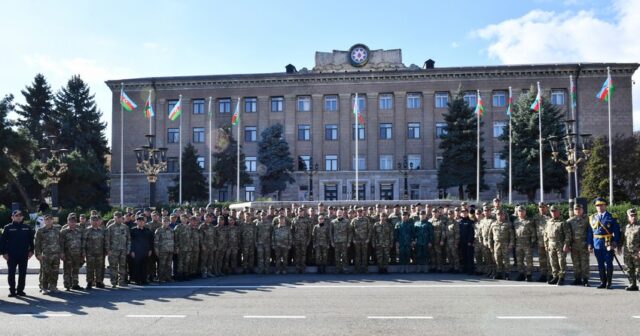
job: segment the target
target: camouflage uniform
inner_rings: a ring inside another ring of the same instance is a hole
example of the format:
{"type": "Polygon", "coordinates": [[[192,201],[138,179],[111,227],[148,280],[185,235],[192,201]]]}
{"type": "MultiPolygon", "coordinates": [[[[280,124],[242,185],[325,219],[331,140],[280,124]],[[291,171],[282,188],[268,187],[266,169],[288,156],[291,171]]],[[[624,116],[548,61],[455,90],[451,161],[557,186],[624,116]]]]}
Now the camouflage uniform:
{"type": "MultiPolygon", "coordinates": [[[[624,253],[624,262],[631,280],[631,283],[627,290],[637,290],[638,269],[640,266],[640,225],[637,220],[633,223],[630,223],[625,226],[623,233],[624,241],[623,239],[624,253]]],[[[635,211],[633,211],[634,215],[635,211]]]]}
{"type": "Polygon", "coordinates": [[[228,240],[228,225],[223,225],[220,221],[216,227],[216,247],[217,251],[216,256],[215,271],[217,276],[223,275],[225,270],[224,271],[224,266],[225,256],[227,252],[228,240]]]}
{"type": "Polygon", "coordinates": [[[486,217],[488,218],[483,218],[480,222],[480,228],[482,240],[481,241],[483,258],[485,266],[483,271],[488,275],[495,274],[495,264],[496,266],[495,258],[492,251],[493,249],[492,243],[489,240],[489,236],[494,219],[490,217],[486,217]]]}
{"type": "Polygon", "coordinates": [[[322,225],[316,224],[313,228],[312,232],[313,242],[313,246],[315,250],[315,254],[316,264],[318,266],[320,274],[325,272],[324,268],[327,264],[328,250],[331,243],[330,230],[330,226],[326,223],[322,223],[322,225]]]}
{"type": "Polygon", "coordinates": [[[432,224],[434,235],[433,245],[431,255],[432,256],[431,265],[437,272],[441,272],[443,270],[445,255],[446,257],[446,229],[447,219],[443,216],[441,216],[436,219],[432,217],[428,220],[432,224]]]}
{"type": "Polygon", "coordinates": [[[370,238],[370,225],[369,220],[365,217],[357,217],[352,220],[350,225],[351,227],[353,240],[355,248],[355,271],[359,273],[366,273],[368,270],[368,245],[370,238]]]}
{"type": "Polygon", "coordinates": [[[195,227],[189,224],[188,237],[188,249],[187,251],[189,255],[188,260],[189,260],[187,268],[188,270],[188,275],[193,276],[198,275],[200,248],[201,250],[201,235],[199,231],[197,226],[195,227]]]}
{"type": "Polygon", "coordinates": [[[376,253],[376,260],[380,271],[385,272],[385,274],[390,258],[390,251],[393,246],[394,232],[395,227],[393,225],[388,219],[376,222],[373,227],[373,235],[372,244],[376,253]]]}
{"type": "Polygon", "coordinates": [[[587,238],[589,227],[588,217],[584,215],[579,217],[575,216],[566,221],[572,235],[571,242],[571,258],[573,266],[576,285],[579,281],[583,284],[588,283],[590,269],[588,245],[587,242],[587,238]]]}
{"type": "Polygon", "coordinates": [[[334,247],[335,252],[335,256],[336,272],[340,273],[344,272],[345,262],[348,266],[349,260],[347,253],[347,249],[351,241],[350,231],[350,227],[348,219],[344,218],[337,218],[331,221],[332,237],[332,244],[334,247]]]}
{"type": "Polygon", "coordinates": [[[215,273],[214,269],[216,249],[215,238],[215,227],[210,223],[206,222],[201,224],[198,230],[200,234],[201,238],[200,268],[203,277],[211,276],[215,273]]]}
{"type": "Polygon", "coordinates": [[[572,238],[571,230],[567,223],[560,218],[550,218],[547,222],[544,234],[544,238],[552,269],[553,278],[564,279],[566,270],[566,254],[563,249],[564,245],[570,246],[572,238]]]}
{"type": "Polygon", "coordinates": [[[83,231],[77,226],[72,230],[70,226],[60,231],[60,244],[64,254],[63,267],[63,279],[65,288],[79,287],[78,280],[79,270],[84,262],[83,249],[83,231]]]}
{"type": "Polygon", "coordinates": [[[516,247],[515,245],[516,257],[516,263],[518,271],[520,274],[520,280],[524,280],[521,275],[525,275],[530,278],[533,270],[533,262],[532,249],[535,245],[535,227],[533,221],[527,218],[524,219],[516,218],[513,224],[514,228],[516,247]]]}
{"type": "MultiPolygon", "coordinates": [[[[158,256],[153,251],[152,254],[148,259],[148,278],[152,281],[158,278],[158,256]]],[[[156,230],[162,226],[161,222],[154,221],[150,221],[144,226],[149,229],[152,234],[156,232],[156,230]]]]}
{"type": "Polygon", "coordinates": [[[177,266],[178,272],[177,270],[178,277],[183,278],[188,275],[189,270],[188,268],[191,262],[191,255],[192,255],[190,239],[190,229],[188,223],[181,223],[176,225],[174,229],[174,242],[178,257],[177,260],[178,264],[177,266]]]}
{"type": "Polygon", "coordinates": [[[257,250],[258,266],[258,273],[266,273],[268,270],[270,262],[269,262],[271,251],[271,236],[273,227],[271,222],[266,218],[262,220],[258,219],[255,220],[257,231],[256,246],[257,250]]]}
{"type": "Polygon", "coordinates": [[[84,230],[83,249],[86,259],[86,277],[88,286],[99,284],[103,283],[104,279],[105,261],[105,257],[109,250],[109,245],[108,232],[101,228],[90,227],[84,230]]]}
{"type": "Polygon", "coordinates": [[[486,255],[483,253],[484,241],[481,221],[475,217],[474,226],[474,252],[476,267],[477,272],[483,273],[487,273],[487,260],[485,259],[486,255]]]}
{"type": "Polygon", "coordinates": [[[252,272],[255,265],[255,257],[256,241],[257,227],[254,221],[244,222],[241,228],[241,233],[242,255],[242,266],[245,272],[252,272]]]}
{"type": "Polygon", "coordinates": [[[237,224],[235,225],[228,225],[227,230],[228,238],[224,264],[224,268],[226,268],[228,273],[232,274],[235,273],[238,263],[238,251],[240,244],[240,228],[237,224]]]}
{"type": "Polygon", "coordinates": [[[56,288],[59,274],[60,256],[61,251],[60,244],[60,226],[53,226],[50,228],[44,227],[38,230],[35,235],[35,256],[40,258],[40,288],[43,290],[55,290],[56,288]]]}
{"type": "Polygon", "coordinates": [[[539,270],[541,274],[541,279],[546,279],[547,275],[550,270],[550,266],[548,262],[548,257],[547,248],[545,244],[544,235],[546,225],[547,221],[550,217],[545,215],[537,214],[534,220],[536,228],[536,238],[538,246],[539,270]]]}
{"type": "Polygon", "coordinates": [[[457,272],[460,270],[460,259],[458,253],[459,249],[460,235],[460,231],[458,222],[448,218],[446,226],[446,245],[447,259],[450,267],[450,271],[457,272]]]}
{"type": "Polygon", "coordinates": [[[286,268],[288,260],[289,249],[291,248],[292,244],[292,237],[290,227],[282,225],[274,228],[272,236],[272,245],[275,250],[276,266],[276,271],[279,273],[286,273],[286,268]]]}
{"type": "Polygon", "coordinates": [[[110,254],[108,258],[109,263],[110,279],[112,286],[118,285],[122,286],[127,284],[125,282],[127,275],[126,258],[131,248],[130,231],[126,224],[120,223],[113,223],[107,227],[109,244],[108,245],[110,254]]]}
{"type": "Polygon", "coordinates": [[[162,282],[171,281],[172,269],[172,258],[175,250],[174,231],[168,227],[164,228],[161,227],[156,230],[154,236],[154,252],[158,257],[158,279],[162,282]]]}
{"type": "Polygon", "coordinates": [[[292,222],[293,240],[295,255],[294,259],[297,272],[300,273],[304,272],[306,267],[306,260],[307,248],[311,239],[312,225],[311,219],[306,216],[302,217],[298,216],[299,217],[294,218],[292,222]]]}
{"type": "Polygon", "coordinates": [[[504,276],[508,276],[509,257],[510,247],[514,245],[514,234],[512,226],[507,220],[501,221],[498,219],[493,222],[490,230],[488,239],[491,246],[495,261],[496,261],[496,274],[495,278],[500,279],[504,276]]]}

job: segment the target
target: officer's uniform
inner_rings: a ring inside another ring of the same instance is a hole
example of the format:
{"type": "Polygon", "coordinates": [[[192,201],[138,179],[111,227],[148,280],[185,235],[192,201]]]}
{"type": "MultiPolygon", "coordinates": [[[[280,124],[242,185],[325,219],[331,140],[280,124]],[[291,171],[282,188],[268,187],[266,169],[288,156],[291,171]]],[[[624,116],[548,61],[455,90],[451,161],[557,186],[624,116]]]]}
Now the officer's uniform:
{"type": "Polygon", "coordinates": [[[8,282],[11,295],[24,295],[24,291],[29,254],[33,254],[34,250],[34,237],[35,233],[33,229],[24,223],[14,222],[6,225],[0,241],[0,254],[4,255],[8,255],[8,282]],[[16,289],[15,277],[16,267],[18,267],[18,285],[16,289]]]}
{"type": "MultiPolygon", "coordinates": [[[[620,228],[616,217],[607,211],[591,215],[589,219],[588,244],[594,251],[598,263],[598,267],[601,283],[597,288],[611,288],[613,272],[613,260],[616,246],[620,243],[621,235],[620,228]]],[[[608,204],[604,199],[598,198],[595,202],[595,206],[602,205],[608,204]]]]}

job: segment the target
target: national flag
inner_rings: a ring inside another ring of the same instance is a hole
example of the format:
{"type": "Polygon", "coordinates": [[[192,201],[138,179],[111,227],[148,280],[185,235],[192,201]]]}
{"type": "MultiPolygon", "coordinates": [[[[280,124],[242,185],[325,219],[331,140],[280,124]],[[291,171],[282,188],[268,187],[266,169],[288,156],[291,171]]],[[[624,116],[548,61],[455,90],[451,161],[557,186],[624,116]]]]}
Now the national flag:
{"type": "Polygon", "coordinates": [[[180,98],[176,104],[169,113],[169,119],[173,121],[177,120],[180,116],[182,112],[181,100],[181,96],[180,98]]]}
{"type": "Polygon", "coordinates": [[[571,99],[571,105],[574,110],[576,109],[577,105],[577,95],[576,88],[573,81],[573,79],[571,76],[571,91],[570,95],[571,99]]]}
{"type": "Polygon", "coordinates": [[[478,93],[478,99],[476,107],[474,113],[480,118],[482,118],[484,114],[484,108],[482,99],[479,92],[478,93]]]}
{"type": "Polygon", "coordinates": [[[530,109],[535,111],[538,112],[540,111],[541,102],[542,98],[541,97],[541,93],[539,89],[535,99],[530,108],[530,109]]]}
{"type": "Polygon", "coordinates": [[[614,91],[614,86],[613,84],[610,76],[608,76],[601,89],[596,96],[600,101],[609,101],[610,98],[614,91]]]}
{"type": "Polygon", "coordinates": [[[127,96],[122,87],[121,89],[120,102],[123,108],[128,111],[132,111],[132,110],[137,108],[137,104],[131,99],[127,96]]]}
{"type": "Polygon", "coordinates": [[[240,98],[238,98],[237,104],[233,115],[231,121],[232,125],[236,125],[240,120],[240,98]]]}
{"type": "Polygon", "coordinates": [[[507,108],[506,113],[507,116],[511,117],[512,111],[512,94],[511,87],[510,87],[508,100],[508,104],[507,108]]]}
{"type": "Polygon", "coordinates": [[[363,125],[366,123],[365,122],[364,118],[360,112],[359,107],[359,103],[358,94],[356,93],[354,101],[353,112],[356,119],[359,125],[363,125]]]}
{"type": "Polygon", "coordinates": [[[151,91],[149,91],[149,95],[147,100],[145,104],[145,110],[144,108],[145,114],[145,115],[148,119],[156,115],[155,114],[151,103],[151,91]]]}

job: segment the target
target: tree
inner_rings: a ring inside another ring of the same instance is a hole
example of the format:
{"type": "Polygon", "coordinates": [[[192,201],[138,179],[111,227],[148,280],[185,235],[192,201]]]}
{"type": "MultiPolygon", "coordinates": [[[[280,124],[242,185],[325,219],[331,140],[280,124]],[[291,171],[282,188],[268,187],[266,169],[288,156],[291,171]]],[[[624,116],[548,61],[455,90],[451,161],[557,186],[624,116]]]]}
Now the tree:
{"type": "MultiPolygon", "coordinates": [[[[208,195],[206,180],[202,172],[202,168],[198,165],[197,158],[197,149],[189,142],[183,151],[182,158],[182,200],[191,202],[198,201],[202,201],[207,199],[208,195]]],[[[177,202],[179,199],[179,176],[176,176],[173,180],[176,184],[169,188],[169,196],[172,201],[177,202]]]]}
{"type": "Polygon", "coordinates": [[[53,107],[53,95],[45,77],[41,74],[37,74],[31,86],[27,86],[21,92],[25,100],[25,104],[18,104],[18,108],[16,112],[21,118],[17,120],[17,125],[28,132],[31,137],[36,141],[38,148],[46,147],[47,143],[44,136],[54,134],[57,129],[55,111],[53,107]]]}
{"type": "MultiPolygon", "coordinates": [[[[215,146],[213,156],[214,160],[213,171],[215,173],[212,184],[214,188],[220,189],[227,185],[236,186],[237,180],[237,141],[234,139],[229,126],[218,129],[218,139],[215,146]]],[[[240,187],[244,186],[253,182],[252,178],[248,174],[246,170],[245,157],[241,146],[240,151],[240,187]]]]}
{"type": "Polygon", "coordinates": [[[283,126],[278,123],[265,129],[261,134],[261,140],[258,144],[258,164],[264,169],[260,171],[260,178],[261,194],[265,195],[273,193],[277,193],[278,201],[281,197],[282,191],[286,189],[286,185],[295,182],[291,173],[294,169],[294,162],[291,156],[288,144],[284,139],[283,132],[283,126]]]}
{"type": "MultiPolygon", "coordinates": [[[[514,190],[527,195],[528,202],[534,202],[536,193],[540,186],[539,159],[539,132],[538,113],[529,109],[536,96],[533,86],[528,94],[522,95],[518,98],[512,110],[511,120],[512,130],[512,158],[513,162],[512,173],[512,182],[514,190]]],[[[556,191],[562,193],[567,185],[567,173],[563,165],[552,160],[551,149],[544,139],[554,136],[564,136],[564,127],[561,121],[564,113],[543,98],[542,105],[542,114],[541,118],[543,145],[543,180],[545,192],[556,191]]],[[[500,139],[505,145],[501,153],[501,158],[507,160],[507,166],[503,174],[503,185],[508,187],[509,154],[509,128],[507,124],[500,139]]],[[[566,157],[564,149],[560,147],[560,157],[566,157]]]]}
{"type": "MultiPolygon", "coordinates": [[[[640,142],[637,135],[629,137],[616,137],[613,142],[612,150],[613,152],[614,182],[613,189],[615,202],[633,201],[637,199],[638,187],[640,184],[640,173],[637,168],[637,163],[640,156],[640,142]]],[[[609,163],[608,140],[607,136],[602,136],[595,139],[591,150],[591,154],[582,172],[583,174],[582,187],[580,191],[582,197],[589,199],[593,199],[597,197],[609,198],[609,163]]]]}
{"type": "MultiPolygon", "coordinates": [[[[443,188],[458,187],[459,199],[464,199],[465,186],[469,197],[474,197],[475,193],[477,180],[476,176],[477,170],[477,125],[478,119],[474,112],[463,98],[462,91],[459,90],[456,96],[449,105],[448,112],[443,116],[447,126],[447,132],[441,136],[441,142],[439,148],[443,150],[443,161],[438,171],[438,187],[443,188]]],[[[480,155],[481,166],[480,173],[480,178],[481,190],[485,190],[488,188],[484,182],[484,177],[486,162],[483,157],[484,150],[481,146],[480,155]]],[[[482,132],[481,135],[481,144],[482,142],[482,132]]]]}

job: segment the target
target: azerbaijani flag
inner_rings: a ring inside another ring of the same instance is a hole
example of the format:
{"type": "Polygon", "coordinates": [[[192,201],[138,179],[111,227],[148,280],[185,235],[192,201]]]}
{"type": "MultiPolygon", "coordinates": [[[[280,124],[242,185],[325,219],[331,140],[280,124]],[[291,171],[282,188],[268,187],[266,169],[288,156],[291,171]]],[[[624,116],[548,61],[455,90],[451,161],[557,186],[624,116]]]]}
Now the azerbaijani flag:
{"type": "Polygon", "coordinates": [[[359,110],[359,104],[358,95],[356,92],[354,101],[353,112],[355,117],[359,125],[364,125],[365,123],[364,117],[362,115],[359,110]]]}
{"type": "Polygon", "coordinates": [[[181,99],[181,95],[180,98],[176,104],[169,113],[169,119],[173,121],[177,120],[180,116],[182,112],[181,99]]]}
{"type": "Polygon", "coordinates": [[[614,86],[611,79],[610,74],[604,83],[601,89],[596,96],[600,101],[609,101],[611,95],[613,94],[614,90],[614,86]]]}
{"type": "Polygon", "coordinates": [[[144,108],[145,114],[145,115],[148,119],[156,115],[155,114],[151,103],[151,91],[149,91],[149,95],[147,100],[145,104],[145,110],[144,108]]]}
{"type": "Polygon", "coordinates": [[[233,115],[231,121],[232,125],[236,126],[235,125],[240,121],[240,98],[238,98],[237,104],[233,115]]]}
{"type": "Polygon", "coordinates": [[[131,99],[127,96],[123,89],[124,88],[121,88],[120,101],[121,104],[124,109],[128,111],[132,111],[132,110],[137,108],[137,104],[131,99]]]}
{"type": "Polygon", "coordinates": [[[535,99],[530,108],[530,109],[535,111],[538,112],[540,111],[541,101],[541,92],[539,88],[535,99]]]}
{"type": "Polygon", "coordinates": [[[482,99],[478,90],[478,99],[476,107],[474,113],[479,117],[477,118],[482,118],[484,114],[485,109],[484,108],[482,99]]]}
{"type": "Polygon", "coordinates": [[[510,117],[511,117],[512,111],[512,95],[511,86],[510,88],[509,86],[508,108],[507,106],[506,115],[510,117]]]}

